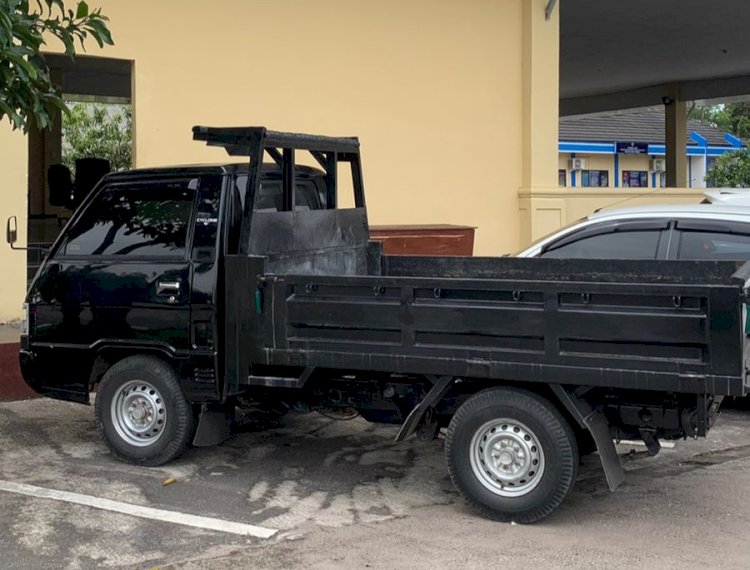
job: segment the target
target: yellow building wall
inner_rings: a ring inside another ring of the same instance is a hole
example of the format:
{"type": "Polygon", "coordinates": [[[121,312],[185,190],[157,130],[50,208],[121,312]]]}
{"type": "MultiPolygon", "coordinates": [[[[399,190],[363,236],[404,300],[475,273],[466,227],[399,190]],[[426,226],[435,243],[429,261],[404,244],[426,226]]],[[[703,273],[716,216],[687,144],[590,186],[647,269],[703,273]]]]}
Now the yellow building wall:
{"type": "Polygon", "coordinates": [[[703,199],[703,189],[675,188],[652,189],[644,192],[641,188],[573,188],[567,187],[540,191],[528,192],[520,191],[519,196],[520,201],[527,208],[536,221],[531,238],[523,247],[542,237],[555,231],[561,227],[576,221],[602,208],[629,207],[645,205],[689,203],[696,204],[703,199]]]}
{"type": "MultiPolygon", "coordinates": [[[[586,170],[591,170],[608,171],[609,186],[615,185],[613,177],[614,173],[614,163],[612,155],[592,154],[587,155],[576,153],[576,158],[583,158],[586,162],[586,170]]],[[[582,178],[581,173],[576,173],[576,184],[578,187],[582,186],[582,178]]],[[[572,185],[570,172],[568,172],[568,185],[572,185]]]]}
{"type": "MultiPolygon", "coordinates": [[[[2,156],[2,167],[0,167],[0,215],[3,225],[9,216],[18,215],[18,228],[19,246],[25,246],[27,197],[27,176],[28,146],[26,137],[18,131],[12,131],[5,118],[0,128],[0,152],[2,156]]],[[[0,323],[12,322],[22,317],[23,294],[26,284],[26,251],[12,251],[7,244],[3,233],[0,249],[0,270],[2,274],[0,281],[0,323]]]]}
{"type": "Polygon", "coordinates": [[[574,222],[600,209],[646,205],[686,203],[698,203],[703,199],[702,188],[652,188],[652,173],[649,169],[650,156],[642,155],[638,156],[620,155],[619,160],[618,181],[619,187],[615,187],[614,155],[576,153],[576,158],[585,158],[588,170],[607,170],[609,174],[609,187],[581,187],[580,171],[576,173],[576,187],[572,187],[571,172],[568,168],[568,161],[571,157],[571,153],[558,153],[558,168],[566,171],[566,187],[546,190],[537,188],[532,191],[521,190],[518,197],[522,207],[535,222],[531,231],[530,239],[521,245],[523,247],[563,226],[574,222]],[[648,171],[648,185],[647,189],[622,187],[622,170],[648,171]]]}
{"type": "MultiPolygon", "coordinates": [[[[603,170],[608,172],[609,187],[615,188],[615,177],[614,156],[609,154],[592,154],[576,153],[576,158],[581,158],[586,160],[586,170],[603,170]]],[[[622,187],[622,170],[629,170],[646,171],[649,173],[648,180],[649,187],[651,187],[651,173],[649,169],[649,156],[638,156],[620,155],[619,162],[619,169],[617,173],[618,179],[617,184],[622,187]]],[[[568,161],[571,157],[571,153],[560,153],[558,160],[558,168],[566,170],[566,187],[572,187],[572,179],[568,161]]],[[[582,187],[581,175],[576,171],[576,187],[582,187]]]]}
{"type": "Polygon", "coordinates": [[[264,125],[274,129],[341,135],[357,135],[361,138],[368,207],[373,224],[424,223],[453,223],[477,226],[476,248],[480,253],[517,240],[517,215],[503,203],[508,199],[515,203],[515,191],[520,185],[521,152],[517,143],[520,133],[521,1],[474,0],[469,3],[424,0],[353,3],[343,0],[215,3],[209,13],[202,3],[106,0],[101,5],[111,19],[116,44],[106,55],[135,60],[136,165],[141,166],[228,160],[222,151],[190,141],[192,125],[264,125]],[[222,14],[209,26],[207,13],[222,14]],[[179,13],[176,27],[164,28],[179,13]]]}
{"type": "MultiPolygon", "coordinates": [[[[656,187],[653,183],[653,173],[650,169],[651,155],[620,155],[618,172],[615,175],[614,156],[607,154],[590,154],[576,153],[576,158],[582,158],[586,160],[586,170],[607,170],[609,175],[609,187],[615,188],[615,176],[617,176],[617,185],[622,188],[622,172],[628,170],[648,172],[648,188],[659,187],[659,175],[657,174],[656,187]]],[[[572,187],[571,171],[568,167],[571,153],[558,153],[558,169],[566,171],[566,187],[572,187]]],[[[576,188],[582,186],[580,173],[576,173],[576,188]]],[[[687,173],[691,172],[688,167],[687,173]]]]}
{"type": "Polygon", "coordinates": [[[597,154],[591,154],[589,155],[585,155],[586,161],[587,169],[592,170],[599,170],[608,171],[610,176],[610,180],[613,173],[613,160],[612,156],[597,154]]]}
{"type": "Polygon", "coordinates": [[[630,170],[635,171],[646,171],[648,174],[648,187],[652,187],[652,177],[649,168],[649,156],[645,155],[621,155],[619,161],[619,185],[622,186],[622,172],[630,170]]]}
{"type": "MultiPolygon", "coordinates": [[[[339,0],[224,0],[211,3],[170,0],[101,0],[89,4],[110,17],[115,46],[100,50],[90,45],[87,54],[133,60],[133,99],[136,167],[231,160],[221,151],[190,140],[192,125],[263,125],[273,129],[360,137],[369,213],[373,224],[453,223],[476,226],[475,254],[490,254],[517,249],[529,235],[529,221],[519,214],[519,188],[556,187],[559,30],[559,9],[548,22],[543,19],[546,0],[425,0],[362,2],[339,0]]],[[[25,138],[6,134],[8,124],[2,124],[0,149],[15,160],[3,162],[4,192],[0,202],[1,215],[26,214],[25,138]]],[[[0,319],[17,315],[23,294],[23,255],[2,249],[0,264],[19,273],[0,300],[0,319]]],[[[51,41],[49,50],[61,50],[51,41]]]]}
{"type": "MultiPolygon", "coordinates": [[[[523,38],[521,83],[522,93],[522,131],[520,141],[522,152],[522,176],[518,204],[519,226],[518,239],[519,243],[528,243],[540,228],[559,221],[554,211],[547,212],[538,208],[526,197],[537,191],[551,190],[558,187],[557,151],[558,147],[559,95],[559,10],[552,10],[550,21],[546,20],[539,8],[546,3],[531,0],[523,3],[523,38]]],[[[491,250],[490,254],[499,253],[491,250]]]]}

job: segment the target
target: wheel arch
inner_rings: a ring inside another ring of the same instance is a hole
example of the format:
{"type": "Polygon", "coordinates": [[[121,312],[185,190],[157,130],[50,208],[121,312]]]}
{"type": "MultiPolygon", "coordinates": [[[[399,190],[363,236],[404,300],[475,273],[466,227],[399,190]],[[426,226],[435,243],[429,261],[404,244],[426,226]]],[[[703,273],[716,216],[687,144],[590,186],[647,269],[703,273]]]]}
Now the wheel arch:
{"type": "Polygon", "coordinates": [[[97,348],[93,358],[88,382],[90,391],[94,391],[100,382],[105,373],[116,363],[129,357],[136,356],[148,356],[157,358],[173,368],[178,377],[180,376],[179,363],[179,359],[171,352],[163,347],[143,345],[137,346],[126,346],[113,344],[111,345],[102,345],[97,348]]]}
{"type": "Polygon", "coordinates": [[[586,427],[574,414],[568,405],[562,400],[557,390],[550,384],[542,382],[529,382],[506,380],[491,380],[470,378],[454,383],[438,404],[438,412],[450,417],[466,399],[481,391],[499,388],[514,388],[534,393],[550,401],[559,411],[574,430],[586,427]]]}
{"type": "Polygon", "coordinates": [[[457,409],[471,396],[484,390],[499,388],[515,388],[539,395],[549,401],[560,413],[573,430],[577,440],[579,449],[583,456],[594,451],[598,446],[577,407],[585,407],[586,403],[582,394],[576,396],[576,388],[581,392],[586,391],[586,387],[575,387],[539,382],[530,382],[499,380],[494,380],[490,383],[485,379],[476,379],[472,378],[453,383],[450,388],[435,406],[441,418],[440,425],[446,426],[457,409]],[[576,399],[581,400],[576,408],[576,399]]]}

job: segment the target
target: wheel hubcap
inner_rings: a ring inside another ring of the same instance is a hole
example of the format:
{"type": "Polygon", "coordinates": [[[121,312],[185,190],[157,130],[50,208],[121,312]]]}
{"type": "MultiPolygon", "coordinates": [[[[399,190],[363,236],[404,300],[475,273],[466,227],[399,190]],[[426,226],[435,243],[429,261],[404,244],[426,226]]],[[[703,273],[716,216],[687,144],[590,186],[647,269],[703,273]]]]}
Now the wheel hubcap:
{"type": "Polygon", "coordinates": [[[126,383],[118,391],[112,402],[111,411],[112,422],[119,436],[130,445],[141,447],[151,445],[161,437],[166,426],[167,414],[165,405],[162,396],[154,386],[148,382],[136,380],[126,383]]]}
{"type": "Polygon", "coordinates": [[[529,493],[540,483],[544,470],[544,454],[537,437],[528,427],[518,421],[507,419],[498,419],[487,422],[476,431],[472,439],[470,449],[470,459],[472,471],[483,486],[495,494],[506,497],[517,497],[529,493]]]}

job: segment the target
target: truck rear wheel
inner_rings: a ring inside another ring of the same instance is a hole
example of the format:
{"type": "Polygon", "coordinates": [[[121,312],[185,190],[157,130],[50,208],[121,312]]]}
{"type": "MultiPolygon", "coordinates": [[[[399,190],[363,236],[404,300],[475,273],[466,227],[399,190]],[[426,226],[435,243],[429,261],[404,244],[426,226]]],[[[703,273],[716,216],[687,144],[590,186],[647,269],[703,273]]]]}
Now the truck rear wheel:
{"type": "Polygon", "coordinates": [[[578,469],[578,453],[574,432],[555,407],[542,397],[527,391],[509,388],[484,390],[469,398],[455,413],[447,430],[445,450],[449,473],[460,493],[471,505],[490,518],[521,523],[532,523],[545,517],[558,507],[573,487],[578,469]]]}
{"type": "Polygon", "coordinates": [[[98,388],[95,406],[98,430],[113,454],[126,463],[150,466],[161,465],[181,455],[187,448],[193,433],[194,419],[191,407],[184,397],[174,370],[163,361],[153,357],[141,356],[132,356],[119,361],[105,373],[98,388]]]}

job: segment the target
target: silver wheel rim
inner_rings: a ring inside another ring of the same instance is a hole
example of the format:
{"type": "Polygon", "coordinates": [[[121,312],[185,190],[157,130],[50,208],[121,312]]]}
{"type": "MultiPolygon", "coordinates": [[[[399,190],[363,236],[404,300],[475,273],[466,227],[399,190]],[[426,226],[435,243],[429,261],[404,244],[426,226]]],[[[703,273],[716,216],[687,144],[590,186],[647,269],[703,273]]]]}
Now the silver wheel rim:
{"type": "Polygon", "coordinates": [[[470,445],[470,461],[473,474],[485,488],[497,495],[504,497],[519,497],[527,494],[537,487],[543,477],[545,464],[543,451],[536,435],[525,425],[515,420],[502,418],[486,422],[475,432],[470,445]]]}
{"type": "Polygon", "coordinates": [[[130,445],[141,447],[152,445],[164,434],[167,418],[167,412],[163,398],[157,389],[148,382],[136,380],[128,382],[119,388],[111,404],[111,416],[114,427],[120,437],[130,445]]]}

